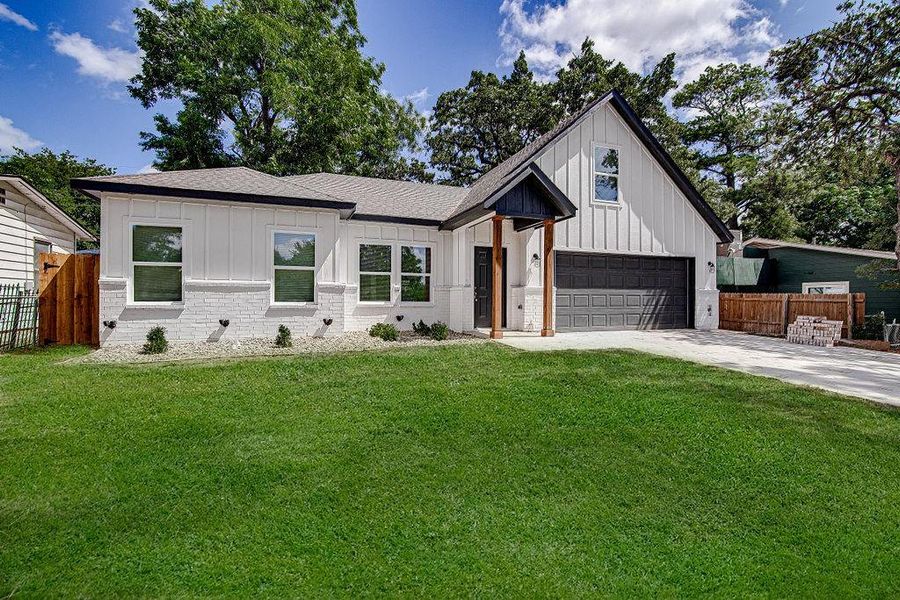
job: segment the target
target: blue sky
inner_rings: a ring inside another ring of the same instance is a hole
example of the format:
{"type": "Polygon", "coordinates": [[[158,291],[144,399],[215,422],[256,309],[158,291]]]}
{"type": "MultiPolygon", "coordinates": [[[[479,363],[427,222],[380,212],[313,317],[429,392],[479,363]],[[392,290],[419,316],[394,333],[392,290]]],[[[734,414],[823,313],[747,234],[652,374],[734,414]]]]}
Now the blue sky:
{"type": "MultiPolygon", "coordinates": [[[[396,96],[413,98],[420,110],[427,111],[441,91],[465,85],[471,69],[507,71],[511,58],[522,48],[543,77],[549,77],[586,35],[595,39],[601,52],[640,70],[671,50],[679,54],[680,77],[687,81],[707,65],[729,60],[761,62],[770,47],[825,26],[836,17],[834,0],[358,0],[360,26],[369,40],[365,51],[387,65],[383,88],[396,96]]],[[[33,151],[42,145],[97,159],[123,173],[137,172],[152,163],[153,155],[140,151],[138,132],[153,129],[152,114],[160,111],[173,114],[178,106],[162,104],[148,111],[128,96],[124,83],[139,65],[131,11],[141,0],[0,0],[0,154],[17,145],[33,151]]]]}

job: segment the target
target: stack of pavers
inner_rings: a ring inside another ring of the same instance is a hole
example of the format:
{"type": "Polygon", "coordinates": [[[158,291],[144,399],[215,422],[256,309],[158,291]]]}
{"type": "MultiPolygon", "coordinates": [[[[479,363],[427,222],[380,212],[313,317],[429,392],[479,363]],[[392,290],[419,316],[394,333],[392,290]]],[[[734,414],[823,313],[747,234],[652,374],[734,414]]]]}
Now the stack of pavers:
{"type": "Polygon", "coordinates": [[[843,321],[828,320],[823,317],[809,316],[798,316],[793,324],[788,325],[787,340],[793,343],[826,347],[833,347],[840,339],[843,321]]]}

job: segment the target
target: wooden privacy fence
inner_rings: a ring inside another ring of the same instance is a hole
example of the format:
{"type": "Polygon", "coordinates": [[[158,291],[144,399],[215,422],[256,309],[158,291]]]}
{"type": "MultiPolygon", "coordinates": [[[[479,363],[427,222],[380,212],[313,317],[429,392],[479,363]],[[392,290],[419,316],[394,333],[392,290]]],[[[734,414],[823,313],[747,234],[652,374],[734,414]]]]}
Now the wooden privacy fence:
{"type": "Polygon", "coordinates": [[[851,337],[853,324],[863,321],[865,313],[865,293],[843,294],[796,294],[774,293],[719,293],[719,328],[773,336],[784,336],[788,325],[801,315],[821,316],[831,320],[843,320],[842,337],[847,338],[851,337]]]}
{"type": "Polygon", "coordinates": [[[39,294],[40,298],[39,319],[39,339],[42,344],[54,343],[63,345],[80,344],[99,345],[99,255],[40,253],[39,258],[39,294]]]}
{"type": "Polygon", "coordinates": [[[38,297],[35,290],[27,290],[22,286],[10,284],[0,285],[0,351],[5,351],[34,346],[37,342],[38,338],[37,326],[38,322],[38,297]]]}

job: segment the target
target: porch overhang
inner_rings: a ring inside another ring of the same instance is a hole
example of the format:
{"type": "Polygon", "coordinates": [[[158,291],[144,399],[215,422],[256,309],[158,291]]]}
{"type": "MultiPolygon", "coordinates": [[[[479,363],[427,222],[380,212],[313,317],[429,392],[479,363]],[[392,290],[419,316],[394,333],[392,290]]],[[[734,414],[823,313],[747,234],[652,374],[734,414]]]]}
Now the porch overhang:
{"type": "Polygon", "coordinates": [[[519,231],[542,225],[546,220],[560,221],[573,217],[578,209],[542,170],[533,161],[511,177],[482,203],[441,223],[440,230],[453,230],[490,215],[494,215],[513,220],[515,229],[519,231]]]}

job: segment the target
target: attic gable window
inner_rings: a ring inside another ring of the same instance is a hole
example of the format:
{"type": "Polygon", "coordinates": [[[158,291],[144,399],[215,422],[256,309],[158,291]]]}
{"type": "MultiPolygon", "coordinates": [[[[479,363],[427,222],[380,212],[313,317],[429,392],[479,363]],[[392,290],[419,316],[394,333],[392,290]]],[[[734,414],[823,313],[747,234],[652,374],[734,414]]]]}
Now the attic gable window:
{"type": "Polygon", "coordinates": [[[593,166],[594,190],[593,201],[597,203],[617,203],[619,199],[619,153],[617,149],[601,145],[593,145],[593,166]]]}

